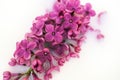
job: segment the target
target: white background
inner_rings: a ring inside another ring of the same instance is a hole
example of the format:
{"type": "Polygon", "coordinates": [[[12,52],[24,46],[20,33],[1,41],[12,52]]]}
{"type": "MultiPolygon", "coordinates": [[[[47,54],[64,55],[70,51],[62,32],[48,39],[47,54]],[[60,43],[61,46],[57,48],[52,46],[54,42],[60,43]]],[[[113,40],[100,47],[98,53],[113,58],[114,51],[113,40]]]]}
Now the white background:
{"type": "MultiPolygon", "coordinates": [[[[120,11],[119,6],[120,8],[119,0],[80,0],[82,1],[81,3],[83,4],[87,2],[88,2],[92,3],[93,7],[97,12],[97,14],[102,11],[106,11],[107,13],[106,14],[102,16],[102,20],[101,25],[96,24],[97,17],[93,18],[92,21],[92,25],[96,28],[100,29],[105,36],[105,39],[100,41],[96,41],[94,33],[88,33],[88,38],[82,47],[82,51],[80,53],[80,58],[78,59],[72,59],[68,62],[62,67],[61,68],[61,73],[57,72],[53,75],[53,79],[51,80],[120,80],[120,21],[120,11]]],[[[8,62],[12,56],[16,46],[16,42],[21,40],[24,38],[24,34],[29,31],[32,24],[32,22],[36,16],[41,15],[48,11],[52,8],[52,5],[55,0],[0,0],[0,80],[2,80],[2,75],[3,71],[10,70],[12,68],[8,66],[8,62]]]]}

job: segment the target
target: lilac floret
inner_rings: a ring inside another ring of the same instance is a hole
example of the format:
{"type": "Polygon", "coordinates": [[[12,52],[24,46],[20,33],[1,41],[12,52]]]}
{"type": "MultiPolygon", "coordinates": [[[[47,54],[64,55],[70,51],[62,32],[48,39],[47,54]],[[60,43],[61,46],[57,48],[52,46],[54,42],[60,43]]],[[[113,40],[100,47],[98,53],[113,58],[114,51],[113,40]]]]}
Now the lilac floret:
{"type": "Polygon", "coordinates": [[[46,25],[45,29],[47,33],[46,32],[45,39],[45,40],[49,42],[54,41],[57,43],[58,43],[62,42],[63,38],[61,34],[61,32],[57,32],[54,26],[52,25],[46,25]]]}

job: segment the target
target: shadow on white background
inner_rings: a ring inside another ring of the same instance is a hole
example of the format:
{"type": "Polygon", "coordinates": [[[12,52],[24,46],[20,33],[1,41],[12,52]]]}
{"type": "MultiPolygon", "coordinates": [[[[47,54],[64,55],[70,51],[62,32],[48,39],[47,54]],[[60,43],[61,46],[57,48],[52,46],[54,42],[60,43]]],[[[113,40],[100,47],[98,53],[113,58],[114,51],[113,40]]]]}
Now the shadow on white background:
{"type": "MultiPolygon", "coordinates": [[[[98,13],[102,11],[107,11],[107,15],[106,13],[102,18],[102,24],[100,25],[96,24],[96,17],[92,19],[92,21],[91,25],[96,28],[101,30],[104,35],[105,35],[105,39],[101,41],[97,41],[95,37],[94,33],[88,33],[87,35],[88,37],[86,41],[83,45],[82,47],[82,51],[80,53],[80,58],[78,59],[72,59],[68,62],[62,67],[61,66],[61,71],[59,74],[58,72],[53,75],[53,79],[51,80],[120,80],[120,25],[119,23],[120,15],[119,6],[120,8],[119,1],[117,0],[82,0],[81,4],[88,2],[92,3],[93,7],[97,12],[98,13]]],[[[2,80],[2,75],[3,71],[10,70],[11,70],[11,67],[7,64],[12,56],[16,46],[16,42],[21,40],[25,37],[24,36],[25,33],[30,31],[30,28],[32,24],[32,22],[36,16],[43,14],[48,10],[49,11],[52,7],[52,5],[55,0],[6,0],[0,0],[0,80],[2,80]]]]}

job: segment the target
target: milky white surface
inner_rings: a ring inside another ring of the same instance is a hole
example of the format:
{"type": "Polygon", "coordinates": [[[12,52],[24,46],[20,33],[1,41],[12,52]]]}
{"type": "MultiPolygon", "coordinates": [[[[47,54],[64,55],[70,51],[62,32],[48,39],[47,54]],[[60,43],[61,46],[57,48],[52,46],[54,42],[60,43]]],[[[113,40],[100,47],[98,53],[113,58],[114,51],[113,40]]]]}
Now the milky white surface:
{"type": "MultiPolygon", "coordinates": [[[[100,41],[97,41],[95,37],[94,33],[89,32],[87,35],[88,37],[84,44],[83,42],[82,50],[80,53],[80,58],[78,59],[72,59],[63,66],[60,73],[58,72],[53,73],[53,77],[52,80],[120,80],[120,21],[120,11],[119,6],[120,8],[119,0],[81,0],[82,2],[80,3],[84,4],[88,2],[92,3],[93,7],[97,12],[97,14],[102,11],[106,11],[106,14],[101,17],[102,21],[101,20],[101,25],[96,24],[97,16],[96,17],[92,19],[92,21],[91,25],[96,28],[101,30],[104,35],[105,35],[105,39],[100,41]]],[[[35,17],[39,15],[43,15],[47,10],[47,12],[52,8],[52,4],[53,4],[55,0],[0,0],[0,80],[2,80],[2,75],[3,71],[9,70],[13,69],[7,64],[10,59],[12,56],[16,46],[16,42],[22,40],[24,37],[25,33],[30,31],[30,28],[35,17]]],[[[14,71],[20,71],[20,70],[24,71],[20,68],[18,68],[14,71]]]]}

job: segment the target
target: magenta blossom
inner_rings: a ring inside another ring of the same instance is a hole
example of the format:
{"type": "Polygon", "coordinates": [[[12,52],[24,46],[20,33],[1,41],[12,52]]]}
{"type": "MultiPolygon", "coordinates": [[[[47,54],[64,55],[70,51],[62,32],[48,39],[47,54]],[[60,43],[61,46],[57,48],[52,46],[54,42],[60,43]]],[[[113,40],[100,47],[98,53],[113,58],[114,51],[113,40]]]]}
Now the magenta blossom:
{"type": "Polygon", "coordinates": [[[53,46],[53,49],[56,55],[60,57],[63,56],[67,55],[68,47],[68,45],[66,44],[64,44],[60,43],[62,44],[57,44],[53,46]]]}
{"type": "Polygon", "coordinates": [[[49,13],[49,18],[55,21],[56,24],[60,24],[63,23],[64,19],[63,21],[64,13],[63,11],[62,11],[58,13],[58,12],[53,11],[49,13]]]}
{"type": "Polygon", "coordinates": [[[53,7],[54,10],[59,13],[60,12],[65,10],[65,5],[64,4],[60,2],[56,2],[53,7]]]}
{"type": "Polygon", "coordinates": [[[10,80],[11,78],[11,72],[7,71],[6,70],[3,74],[3,80],[10,80]]]}
{"type": "Polygon", "coordinates": [[[76,16],[72,16],[71,14],[67,13],[64,15],[65,20],[63,24],[64,28],[66,29],[73,30],[77,30],[78,25],[77,24],[78,20],[79,22],[79,18],[76,16]]]}
{"type": "Polygon", "coordinates": [[[42,68],[42,62],[38,59],[36,59],[32,61],[32,69],[36,70],[37,72],[41,72],[42,68]]]}
{"type": "Polygon", "coordinates": [[[29,60],[24,59],[26,58],[20,57],[16,59],[17,63],[17,64],[21,65],[25,64],[23,65],[30,66],[30,60],[28,59],[29,60]]]}
{"type": "Polygon", "coordinates": [[[68,33],[68,38],[71,39],[76,39],[80,37],[78,36],[79,32],[76,30],[77,31],[70,30],[68,33]]]}
{"type": "Polygon", "coordinates": [[[15,66],[17,62],[16,63],[16,59],[12,58],[11,57],[11,61],[9,63],[10,66],[15,66]]]}
{"type": "Polygon", "coordinates": [[[85,12],[85,15],[88,16],[95,16],[95,14],[96,14],[94,10],[92,10],[92,7],[90,3],[86,3],[85,8],[84,6],[85,10],[84,8],[85,12]]]}
{"type": "Polygon", "coordinates": [[[42,62],[43,63],[46,61],[51,61],[52,60],[49,49],[45,48],[42,50],[35,51],[37,52],[35,53],[36,55],[42,62]]]}
{"type": "Polygon", "coordinates": [[[30,33],[27,33],[26,36],[26,38],[36,43],[36,48],[41,49],[45,48],[44,47],[44,45],[45,41],[44,38],[40,37],[37,36],[30,33]]]}
{"type": "Polygon", "coordinates": [[[38,36],[42,35],[42,30],[44,25],[44,21],[40,20],[37,20],[37,22],[33,23],[33,27],[31,29],[33,34],[37,35],[38,36]]]}
{"type": "Polygon", "coordinates": [[[58,64],[58,65],[63,66],[65,62],[65,60],[66,59],[63,58],[59,59],[58,64]]]}
{"type": "Polygon", "coordinates": [[[66,9],[70,11],[71,12],[77,12],[79,10],[80,2],[79,0],[72,0],[68,1],[66,5],[66,9]]]}
{"type": "Polygon", "coordinates": [[[34,50],[36,46],[36,43],[35,42],[31,42],[27,40],[22,40],[21,42],[17,44],[17,49],[14,54],[15,58],[21,58],[22,57],[26,60],[30,59],[32,52],[33,48],[34,50]]]}
{"type": "Polygon", "coordinates": [[[45,40],[49,42],[54,41],[57,43],[63,42],[61,41],[63,40],[62,33],[61,32],[57,32],[54,26],[50,24],[51,25],[46,25],[45,29],[47,33],[46,32],[45,39],[45,40]]]}

